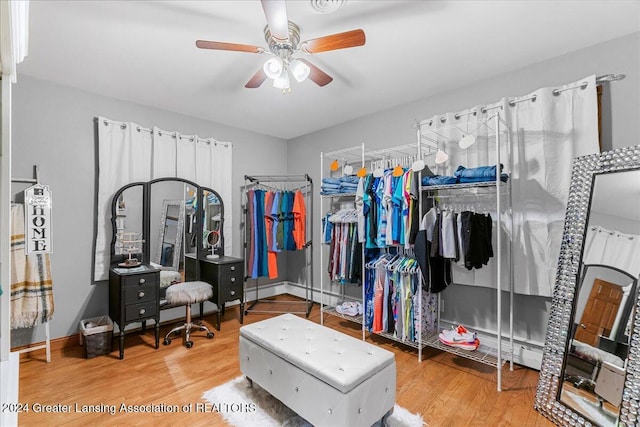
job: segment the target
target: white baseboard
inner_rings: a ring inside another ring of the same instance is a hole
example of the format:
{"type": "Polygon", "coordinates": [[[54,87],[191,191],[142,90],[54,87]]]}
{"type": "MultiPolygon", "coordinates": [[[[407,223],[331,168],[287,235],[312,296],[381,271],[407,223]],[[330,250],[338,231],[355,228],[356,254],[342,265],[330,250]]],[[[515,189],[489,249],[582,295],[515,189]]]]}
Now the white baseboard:
{"type": "Polygon", "coordinates": [[[0,362],[0,378],[3,378],[0,382],[0,403],[3,409],[0,413],[0,426],[5,427],[18,426],[18,416],[17,411],[5,410],[7,404],[18,404],[19,370],[19,360],[20,356],[18,352],[10,352],[8,360],[0,362]]]}

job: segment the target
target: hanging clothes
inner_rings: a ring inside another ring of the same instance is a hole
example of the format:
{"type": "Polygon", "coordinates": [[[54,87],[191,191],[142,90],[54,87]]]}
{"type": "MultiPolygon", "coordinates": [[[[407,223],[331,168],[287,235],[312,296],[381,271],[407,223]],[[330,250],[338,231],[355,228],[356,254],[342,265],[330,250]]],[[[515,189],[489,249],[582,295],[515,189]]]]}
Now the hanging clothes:
{"type": "Polygon", "coordinates": [[[491,241],[492,233],[492,219],[489,214],[485,215],[467,211],[460,213],[461,218],[462,234],[462,250],[464,254],[465,266],[469,271],[474,268],[479,269],[484,265],[487,265],[488,261],[494,255],[491,241]]]}
{"type": "Polygon", "coordinates": [[[331,224],[331,236],[329,241],[330,249],[328,271],[330,280],[342,283],[359,283],[361,280],[361,259],[362,247],[358,240],[358,236],[357,213],[355,209],[342,209],[334,213],[330,213],[326,218],[326,223],[331,224]]]}
{"type": "Polygon", "coordinates": [[[294,193],[294,197],[292,211],[294,223],[292,232],[295,243],[296,249],[299,250],[303,249],[306,244],[306,208],[302,191],[298,190],[294,193]]]}
{"type": "Polygon", "coordinates": [[[247,264],[250,277],[255,279],[259,277],[267,277],[274,279],[278,277],[277,260],[277,253],[283,250],[302,250],[306,245],[306,209],[304,197],[301,191],[268,191],[260,189],[247,190],[247,216],[248,234],[247,239],[249,259],[247,264]]]}
{"type": "Polygon", "coordinates": [[[421,272],[416,259],[405,255],[395,255],[384,253],[366,263],[365,278],[364,325],[370,331],[376,333],[387,333],[402,341],[417,342],[420,337],[420,332],[424,335],[435,330],[437,310],[435,306],[437,302],[433,295],[420,291],[421,272]],[[418,298],[422,294],[422,299],[418,298]]]}
{"type": "Polygon", "coordinates": [[[423,217],[417,237],[416,236],[415,251],[417,261],[421,268],[423,280],[423,289],[433,293],[439,293],[452,283],[451,266],[451,260],[441,256],[437,248],[440,246],[440,231],[441,217],[433,207],[423,217]]]}

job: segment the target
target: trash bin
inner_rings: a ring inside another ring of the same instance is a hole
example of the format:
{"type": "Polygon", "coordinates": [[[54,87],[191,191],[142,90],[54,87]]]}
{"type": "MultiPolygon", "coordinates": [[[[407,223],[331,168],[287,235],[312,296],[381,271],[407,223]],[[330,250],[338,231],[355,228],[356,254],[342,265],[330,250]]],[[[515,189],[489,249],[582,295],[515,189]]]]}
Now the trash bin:
{"type": "Polygon", "coordinates": [[[111,352],[112,337],[113,331],[113,323],[109,316],[103,316],[99,317],[81,320],[80,325],[80,344],[82,345],[84,340],[85,354],[88,359],[101,355],[107,354],[111,352]]]}

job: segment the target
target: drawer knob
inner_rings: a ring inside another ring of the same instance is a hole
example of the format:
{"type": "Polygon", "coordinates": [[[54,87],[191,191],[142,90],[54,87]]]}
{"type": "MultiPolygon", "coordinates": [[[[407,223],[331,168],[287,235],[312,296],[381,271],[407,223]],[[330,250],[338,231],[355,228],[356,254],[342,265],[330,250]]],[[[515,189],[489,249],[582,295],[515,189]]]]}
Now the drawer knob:
{"type": "Polygon", "coordinates": [[[139,314],[142,315],[144,315],[146,311],[143,307],[142,309],[139,310],[139,314]]]}
{"type": "Polygon", "coordinates": [[[235,266],[231,266],[230,269],[231,271],[235,271],[236,267],[235,266]]]}
{"type": "Polygon", "coordinates": [[[143,298],[145,294],[144,291],[140,291],[138,294],[138,298],[143,298]]]}
{"type": "Polygon", "coordinates": [[[143,284],[145,283],[145,279],[144,278],[140,278],[142,279],[139,279],[139,284],[143,284]]]}
{"type": "Polygon", "coordinates": [[[236,279],[233,277],[231,278],[230,279],[231,283],[234,283],[236,279]]]}
{"type": "Polygon", "coordinates": [[[233,290],[231,290],[230,293],[231,296],[234,296],[236,292],[233,290]]]}

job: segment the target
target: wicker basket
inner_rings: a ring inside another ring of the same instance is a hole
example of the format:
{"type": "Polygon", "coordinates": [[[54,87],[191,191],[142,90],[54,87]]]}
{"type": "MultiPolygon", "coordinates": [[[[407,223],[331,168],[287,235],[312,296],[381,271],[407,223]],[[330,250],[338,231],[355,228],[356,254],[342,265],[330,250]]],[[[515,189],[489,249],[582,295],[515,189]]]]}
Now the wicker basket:
{"type": "Polygon", "coordinates": [[[108,354],[111,352],[112,337],[113,331],[113,323],[109,316],[103,316],[95,318],[87,319],[80,321],[80,344],[82,345],[84,340],[85,354],[88,359],[98,356],[108,354]]]}

